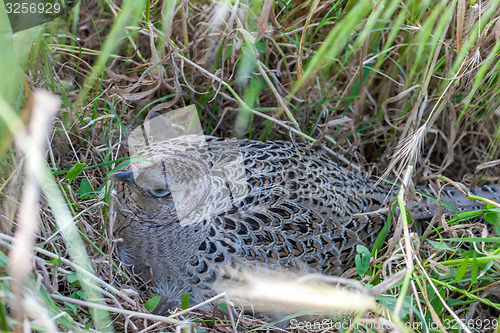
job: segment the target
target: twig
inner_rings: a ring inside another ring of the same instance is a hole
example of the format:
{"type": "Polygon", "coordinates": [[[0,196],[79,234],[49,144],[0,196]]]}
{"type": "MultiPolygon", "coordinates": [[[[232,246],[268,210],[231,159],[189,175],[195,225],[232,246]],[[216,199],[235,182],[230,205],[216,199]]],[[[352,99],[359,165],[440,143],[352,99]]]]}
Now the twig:
{"type": "Polygon", "coordinates": [[[203,302],[189,308],[173,314],[168,318],[173,318],[192,312],[192,311],[205,305],[215,301],[221,298],[226,298],[226,294],[227,293],[223,292],[203,302]]]}
{"type": "Polygon", "coordinates": [[[469,190],[462,184],[454,181],[445,176],[441,175],[437,175],[437,178],[450,184],[458,189],[468,198],[472,200],[475,200],[483,202],[494,206],[498,208],[500,208],[500,203],[498,203],[492,200],[471,194],[469,190]]]}
{"type": "MultiPolygon", "coordinates": [[[[93,280],[109,290],[114,294],[118,295],[130,304],[135,306],[137,304],[134,301],[122,292],[111,285],[102,280],[98,278],[94,275],[82,269],[82,268],[71,261],[65,258],[38,247],[34,247],[35,252],[37,252],[51,258],[59,260],[64,264],[72,267],[75,271],[80,270],[79,272],[86,276],[88,278],[93,280]]],[[[0,232],[0,244],[10,248],[12,246],[9,242],[13,242],[13,238],[0,232]]]]}
{"type": "Polygon", "coordinates": [[[413,251],[410,238],[409,233],[408,223],[406,213],[404,197],[405,193],[405,188],[407,188],[410,181],[411,176],[413,168],[414,167],[409,165],[405,173],[402,185],[398,194],[397,199],[398,204],[400,211],[400,220],[402,224],[404,234],[405,246],[405,251],[402,252],[405,253],[405,259],[408,270],[405,276],[400,296],[397,301],[394,311],[396,315],[398,315],[403,303],[404,298],[406,295],[409,284],[410,278],[414,269],[413,257],[413,251]]]}
{"type": "MultiPolygon", "coordinates": [[[[14,297],[12,297],[13,317],[21,323],[26,314],[25,303],[29,301],[23,296],[23,290],[28,279],[33,261],[33,246],[34,238],[38,231],[38,219],[40,214],[39,201],[41,192],[37,174],[37,170],[41,163],[40,157],[45,149],[45,138],[51,127],[51,120],[60,107],[60,101],[56,96],[44,91],[38,91],[34,93],[32,118],[28,129],[16,133],[16,142],[26,156],[26,162],[24,166],[24,177],[21,205],[18,217],[18,224],[9,254],[9,270],[13,279],[12,290],[14,297]]],[[[18,326],[14,329],[19,332],[22,328],[18,326]]]]}
{"type": "Polygon", "coordinates": [[[55,294],[51,294],[51,298],[58,300],[92,308],[98,309],[121,314],[155,321],[159,321],[174,325],[182,323],[182,321],[176,320],[169,317],[162,316],[122,309],[100,304],[85,301],[63,296],[55,294]]]}
{"type": "Polygon", "coordinates": [[[284,111],[287,116],[293,124],[296,129],[300,131],[300,127],[298,123],[292,114],[281,95],[280,95],[271,81],[263,67],[262,63],[260,61],[256,61],[256,64],[262,76],[275,96],[280,106],[284,111]]]}

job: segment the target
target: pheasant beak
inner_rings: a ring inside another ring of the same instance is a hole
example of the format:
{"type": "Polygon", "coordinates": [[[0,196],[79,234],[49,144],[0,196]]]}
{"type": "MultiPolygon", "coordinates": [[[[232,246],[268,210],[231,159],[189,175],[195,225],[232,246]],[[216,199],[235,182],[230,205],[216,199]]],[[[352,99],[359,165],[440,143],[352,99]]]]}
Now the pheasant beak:
{"type": "Polygon", "coordinates": [[[109,176],[109,179],[113,181],[118,181],[127,183],[132,184],[134,183],[133,172],[131,171],[117,171],[119,172],[115,172],[109,176]]]}

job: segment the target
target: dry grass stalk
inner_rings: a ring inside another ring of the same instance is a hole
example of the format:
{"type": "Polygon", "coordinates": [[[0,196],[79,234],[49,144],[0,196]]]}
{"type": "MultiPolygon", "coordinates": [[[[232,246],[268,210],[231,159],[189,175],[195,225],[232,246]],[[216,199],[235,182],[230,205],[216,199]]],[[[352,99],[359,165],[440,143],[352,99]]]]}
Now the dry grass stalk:
{"type": "Polygon", "coordinates": [[[26,158],[24,170],[24,183],[21,204],[17,221],[18,227],[16,231],[12,249],[9,253],[10,264],[9,268],[13,283],[12,289],[15,296],[11,299],[14,312],[14,318],[22,323],[25,312],[22,301],[24,298],[23,293],[27,279],[33,268],[34,259],[33,254],[33,243],[38,231],[38,224],[40,209],[39,205],[41,185],[36,172],[45,161],[42,157],[45,152],[47,141],[47,136],[50,131],[52,119],[60,108],[60,100],[55,96],[45,91],[38,91],[33,94],[33,106],[32,117],[28,129],[18,132],[16,139],[17,144],[25,154],[26,158]]]}

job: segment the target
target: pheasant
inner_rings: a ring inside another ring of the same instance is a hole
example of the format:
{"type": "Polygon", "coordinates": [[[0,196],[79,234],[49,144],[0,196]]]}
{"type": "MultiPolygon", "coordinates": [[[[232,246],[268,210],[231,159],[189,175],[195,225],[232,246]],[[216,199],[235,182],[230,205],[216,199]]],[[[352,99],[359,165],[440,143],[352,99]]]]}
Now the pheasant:
{"type": "MultiPolygon", "coordinates": [[[[119,258],[145,281],[153,280],[158,292],[175,306],[182,295],[189,291],[192,302],[199,303],[215,295],[222,282],[228,279],[237,279],[238,270],[257,269],[285,270],[300,274],[317,273],[340,275],[354,264],[357,244],[371,247],[386,221],[388,199],[397,189],[385,184],[377,184],[358,173],[346,170],[334,162],[319,148],[303,143],[224,139],[203,139],[180,137],[141,147],[131,164],[110,176],[114,180],[118,207],[115,225],[115,236],[122,239],[118,246],[119,258]]],[[[478,203],[468,199],[458,191],[450,189],[443,191],[442,199],[455,203],[459,210],[483,208],[478,203]]],[[[437,210],[435,201],[425,198],[409,206],[414,218],[428,218],[437,210]]],[[[499,199],[500,187],[484,186],[470,190],[478,196],[499,199]]]]}

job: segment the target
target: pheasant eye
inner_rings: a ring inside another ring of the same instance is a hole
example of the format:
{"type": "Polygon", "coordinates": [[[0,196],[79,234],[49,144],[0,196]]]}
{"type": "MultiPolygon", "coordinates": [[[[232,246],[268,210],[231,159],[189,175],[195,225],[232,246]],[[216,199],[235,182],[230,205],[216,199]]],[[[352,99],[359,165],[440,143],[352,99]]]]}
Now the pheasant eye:
{"type": "Polygon", "coordinates": [[[157,189],[149,189],[150,194],[151,194],[156,197],[160,197],[159,198],[167,196],[170,192],[169,188],[164,188],[160,189],[161,188],[157,189]]]}

